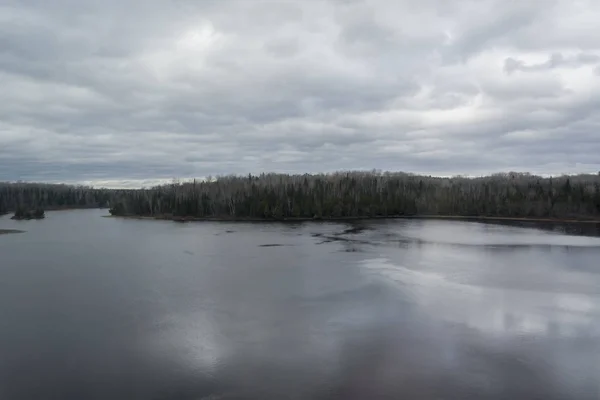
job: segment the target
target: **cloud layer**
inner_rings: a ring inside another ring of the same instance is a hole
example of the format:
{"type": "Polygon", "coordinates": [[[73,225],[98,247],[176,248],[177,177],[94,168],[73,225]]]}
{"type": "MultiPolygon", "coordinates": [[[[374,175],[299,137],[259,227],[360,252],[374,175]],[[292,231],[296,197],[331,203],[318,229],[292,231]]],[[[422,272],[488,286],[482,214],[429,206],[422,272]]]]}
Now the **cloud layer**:
{"type": "Polygon", "coordinates": [[[441,175],[486,173],[513,170],[550,174],[600,171],[600,158],[600,3],[596,1],[540,0],[522,2],[459,0],[451,3],[440,0],[264,1],[62,0],[11,0],[0,5],[0,180],[32,180],[80,182],[114,186],[133,186],[173,178],[268,171],[289,172],[324,172],[345,169],[387,169],[441,175]]]}

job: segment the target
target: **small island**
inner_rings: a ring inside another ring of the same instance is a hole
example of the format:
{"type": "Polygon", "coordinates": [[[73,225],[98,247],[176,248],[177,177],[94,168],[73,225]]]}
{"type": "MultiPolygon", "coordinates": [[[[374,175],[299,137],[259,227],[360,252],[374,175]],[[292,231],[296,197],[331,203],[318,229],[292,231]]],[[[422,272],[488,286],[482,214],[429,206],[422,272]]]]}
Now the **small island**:
{"type": "Polygon", "coordinates": [[[45,212],[42,208],[37,208],[34,210],[28,210],[22,207],[18,207],[14,215],[11,219],[16,220],[24,220],[41,219],[45,219],[45,212]]]}
{"type": "Polygon", "coordinates": [[[25,231],[10,229],[0,229],[0,235],[7,234],[22,233],[25,231]]]}

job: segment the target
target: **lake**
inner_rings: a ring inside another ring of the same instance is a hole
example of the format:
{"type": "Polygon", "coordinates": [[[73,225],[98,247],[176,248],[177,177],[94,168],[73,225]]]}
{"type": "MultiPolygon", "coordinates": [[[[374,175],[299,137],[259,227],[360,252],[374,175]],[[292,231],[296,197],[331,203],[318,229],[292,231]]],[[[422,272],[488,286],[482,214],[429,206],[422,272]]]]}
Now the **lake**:
{"type": "Polygon", "coordinates": [[[11,221],[9,216],[0,217],[0,229],[21,229],[26,233],[0,235],[0,399],[351,399],[408,398],[431,399],[600,399],[600,235],[598,225],[572,226],[527,223],[505,224],[433,220],[396,220],[343,223],[193,223],[105,218],[106,210],[51,211],[43,221],[11,221]]]}

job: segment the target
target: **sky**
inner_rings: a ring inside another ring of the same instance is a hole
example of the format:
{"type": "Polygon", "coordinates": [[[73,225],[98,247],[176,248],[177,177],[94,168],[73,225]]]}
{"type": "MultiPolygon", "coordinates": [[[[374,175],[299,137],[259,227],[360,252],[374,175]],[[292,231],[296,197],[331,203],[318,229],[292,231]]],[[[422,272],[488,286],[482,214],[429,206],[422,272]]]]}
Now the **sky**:
{"type": "Polygon", "coordinates": [[[228,0],[0,0],[0,181],[16,180],[79,183],[113,187],[137,187],[182,178],[267,172],[305,173],[376,169],[438,175],[477,175],[513,171],[541,174],[598,173],[600,164],[600,1],[554,0],[316,0],[294,1],[228,0]]]}

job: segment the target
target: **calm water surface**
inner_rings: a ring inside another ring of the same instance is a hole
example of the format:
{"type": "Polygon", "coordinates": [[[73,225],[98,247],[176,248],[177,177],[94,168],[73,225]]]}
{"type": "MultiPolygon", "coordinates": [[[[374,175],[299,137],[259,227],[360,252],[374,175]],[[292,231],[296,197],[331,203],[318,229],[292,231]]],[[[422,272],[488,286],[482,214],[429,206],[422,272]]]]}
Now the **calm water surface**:
{"type": "Polygon", "coordinates": [[[600,399],[600,238],[594,225],[586,228],[536,225],[509,226],[456,221],[397,220],[356,223],[253,224],[241,223],[181,223],[103,218],[104,210],[49,212],[45,221],[19,222],[0,217],[0,229],[23,229],[27,233],[0,235],[0,399],[401,399],[600,399]]]}

